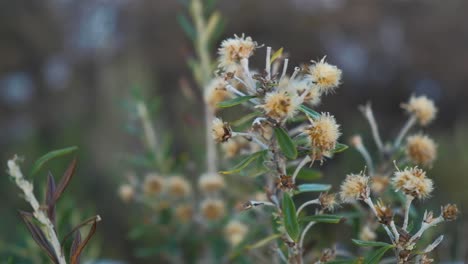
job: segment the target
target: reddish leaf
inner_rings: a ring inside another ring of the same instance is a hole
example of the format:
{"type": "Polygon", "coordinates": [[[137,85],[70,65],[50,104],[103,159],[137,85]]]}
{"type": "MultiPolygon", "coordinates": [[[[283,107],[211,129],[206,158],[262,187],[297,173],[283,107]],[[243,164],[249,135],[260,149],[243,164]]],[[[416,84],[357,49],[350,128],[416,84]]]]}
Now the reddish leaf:
{"type": "Polygon", "coordinates": [[[55,227],[55,219],[56,215],[55,204],[54,196],[56,188],[55,181],[53,176],[50,171],[48,174],[47,183],[45,202],[47,206],[47,215],[48,217],[54,225],[55,227]]]}
{"type": "Polygon", "coordinates": [[[56,202],[58,200],[65,190],[70,182],[70,181],[74,174],[76,167],[77,163],[77,159],[75,158],[74,158],[68,167],[61,179],[59,184],[58,185],[54,194],[54,202],[56,202]]]}
{"type": "Polygon", "coordinates": [[[59,262],[57,256],[56,256],[52,246],[51,246],[42,230],[35,224],[31,220],[33,216],[32,215],[31,213],[20,211],[20,215],[25,223],[32,237],[37,244],[45,251],[48,256],[53,262],[53,263],[58,264],[59,262]]]}
{"type": "MultiPolygon", "coordinates": [[[[74,256],[76,253],[79,246],[81,242],[81,234],[79,230],[75,233],[75,237],[72,243],[70,251],[70,256],[74,256]]],[[[77,256],[76,263],[79,264],[80,262],[80,256],[77,256]]]]}
{"type": "Polygon", "coordinates": [[[83,250],[94,234],[96,230],[97,226],[97,221],[101,218],[96,217],[92,226],[88,233],[88,234],[83,242],[79,244],[74,253],[71,257],[70,255],[70,264],[79,264],[79,259],[81,254],[83,250]]]}

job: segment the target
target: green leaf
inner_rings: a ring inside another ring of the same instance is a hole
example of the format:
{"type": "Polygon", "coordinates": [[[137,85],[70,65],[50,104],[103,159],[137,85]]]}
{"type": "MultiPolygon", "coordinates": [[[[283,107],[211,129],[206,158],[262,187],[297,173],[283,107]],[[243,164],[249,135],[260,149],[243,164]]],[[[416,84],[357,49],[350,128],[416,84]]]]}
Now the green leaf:
{"type": "Polygon", "coordinates": [[[283,47],[282,47],[276,51],[271,57],[270,62],[271,64],[278,58],[282,55],[283,51],[283,47]]]}
{"type": "Polygon", "coordinates": [[[297,186],[298,188],[298,190],[294,193],[296,194],[306,192],[325,192],[330,190],[331,189],[331,185],[327,184],[302,184],[297,186]]]}
{"type": "Polygon", "coordinates": [[[182,14],[178,14],[177,17],[178,22],[187,36],[189,37],[192,42],[195,40],[196,36],[196,31],[192,25],[189,20],[186,16],[182,14]]]}
{"type": "Polygon", "coordinates": [[[366,241],[362,240],[352,239],[353,243],[359,246],[364,247],[377,247],[394,246],[392,245],[384,242],[374,241],[366,241]]]}
{"type": "Polygon", "coordinates": [[[299,106],[299,110],[303,112],[307,115],[313,119],[317,119],[321,117],[320,113],[319,113],[312,109],[304,105],[300,105],[302,106],[299,106]]]}
{"type": "Polygon", "coordinates": [[[299,219],[300,222],[314,222],[325,223],[336,224],[344,222],[346,219],[343,217],[338,215],[334,215],[320,214],[322,215],[318,215],[306,216],[299,219]]]}
{"type": "Polygon", "coordinates": [[[378,264],[380,260],[385,254],[389,249],[394,248],[394,246],[393,245],[389,245],[380,248],[370,254],[364,261],[364,263],[369,264],[378,264]]]}
{"type": "Polygon", "coordinates": [[[217,106],[221,108],[226,108],[238,105],[250,100],[251,99],[256,97],[257,96],[248,95],[246,96],[242,96],[238,97],[228,100],[218,103],[217,106]]]}
{"type": "Polygon", "coordinates": [[[46,163],[51,160],[74,152],[79,148],[76,146],[71,146],[73,147],[69,147],[49,152],[38,159],[35,162],[32,167],[31,172],[31,176],[35,175],[43,166],[46,163]]]}
{"type": "Polygon", "coordinates": [[[255,243],[251,245],[246,246],[246,249],[250,249],[249,250],[258,248],[262,247],[266,245],[272,241],[282,236],[280,235],[282,234],[274,234],[262,239],[255,243]]]}
{"type": "Polygon", "coordinates": [[[325,262],[328,264],[358,264],[359,262],[359,261],[351,259],[349,260],[336,260],[325,262]]]}
{"type": "Polygon", "coordinates": [[[249,113],[242,117],[232,122],[230,122],[231,126],[236,127],[241,126],[245,124],[261,114],[262,113],[258,111],[254,111],[256,112],[249,113]]]}
{"type": "Polygon", "coordinates": [[[333,153],[339,153],[344,151],[349,148],[347,145],[341,143],[337,143],[335,147],[332,152],[333,153]]]}
{"type": "Polygon", "coordinates": [[[282,211],[283,211],[284,222],[285,228],[287,232],[292,239],[297,242],[298,239],[300,234],[299,224],[296,215],[296,209],[293,201],[291,197],[286,191],[283,195],[282,211]]]}
{"type": "MultiPolygon", "coordinates": [[[[322,177],[322,173],[318,170],[304,167],[299,172],[296,177],[296,179],[306,180],[307,181],[311,181],[319,179],[322,177]]],[[[292,175],[294,173],[295,167],[291,167],[287,169],[287,171],[288,175],[292,175]]]]}
{"type": "Polygon", "coordinates": [[[281,149],[286,157],[290,159],[296,159],[297,157],[297,150],[292,140],[284,129],[280,127],[275,127],[274,129],[276,138],[281,149]]]}
{"type": "Polygon", "coordinates": [[[257,152],[250,155],[245,158],[239,163],[229,170],[225,171],[221,171],[218,173],[223,174],[230,174],[237,173],[239,172],[250,164],[250,163],[259,158],[267,153],[267,150],[264,150],[257,152]]]}

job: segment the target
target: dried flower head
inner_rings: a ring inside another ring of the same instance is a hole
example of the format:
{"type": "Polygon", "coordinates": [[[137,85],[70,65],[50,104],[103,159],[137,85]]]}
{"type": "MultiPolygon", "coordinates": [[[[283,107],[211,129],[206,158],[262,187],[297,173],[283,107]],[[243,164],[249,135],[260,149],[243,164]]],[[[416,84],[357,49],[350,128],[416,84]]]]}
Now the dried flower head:
{"type": "Polygon", "coordinates": [[[437,113],[437,109],[433,101],[425,96],[421,96],[417,97],[412,96],[408,103],[402,104],[402,108],[403,108],[410,114],[415,116],[420,124],[420,125],[425,126],[429,124],[435,118],[437,113]]]}
{"type": "Polygon", "coordinates": [[[378,201],[375,207],[380,224],[381,223],[385,225],[389,225],[393,219],[393,213],[392,209],[380,201],[378,201]]]}
{"type": "Polygon", "coordinates": [[[248,227],[246,225],[239,221],[235,220],[231,220],[226,226],[224,230],[224,232],[226,239],[231,245],[231,246],[235,246],[239,244],[245,237],[248,231],[248,227]]]}
{"type": "Polygon", "coordinates": [[[183,198],[189,196],[191,193],[191,186],[189,182],[184,178],[180,176],[173,176],[168,178],[167,187],[168,185],[168,192],[171,197],[178,198],[183,198]]]}
{"type": "Polygon", "coordinates": [[[220,190],[224,188],[225,186],[225,182],[223,177],[216,173],[205,173],[200,177],[198,181],[198,185],[201,191],[204,192],[215,192],[220,190]]]}
{"type": "Polygon", "coordinates": [[[328,94],[328,93],[332,92],[335,88],[339,86],[341,79],[342,71],[335,66],[331,65],[325,62],[325,57],[318,61],[309,66],[308,73],[308,77],[315,83],[322,93],[328,94]]]}
{"type": "Polygon", "coordinates": [[[227,122],[223,122],[221,118],[215,118],[212,123],[212,135],[214,140],[219,143],[228,141],[232,136],[232,132],[231,128],[227,122]]]}
{"type": "Polygon", "coordinates": [[[328,248],[323,250],[320,258],[320,262],[318,263],[326,263],[331,261],[335,259],[336,257],[336,251],[333,249],[328,248]]]}
{"type": "Polygon", "coordinates": [[[457,206],[454,204],[448,204],[443,207],[442,208],[442,215],[444,219],[444,220],[449,221],[455,220],[457,217],[459,212],[457,206]]]}
{"type": "Polygon", "coordinates": [[[336,194],[321,193],[318,199],[319,199],[321,205],[323,209],[325,209],[329,211],[333,211],[334,209],[338,204],[336,197],[336,194]]]}
{"type": "Polygon", "coordinates": [[[377,238],[377,234],[367,225],[365,225],[361,230],[359,234],[359,238],[362,240],[367,241],[373,241],[377,238]]]}
{"type": "Polygon", "coordinates": [[[394,173],[394,177],[392,179],[392,183],[396,190],[402,190],[405,194],[410,195],[416,198],[423,199],[429,197],[433,189],[433,184],[432,180],[426,177],[426,172],[418,167],[414,167],[410,168],[406,168],[402,171],[399,170],[394,173]]]}
{"type": "Polygon", "coordinates": [[[213,109],[217,109],[217,104],[225,100],[231,96],[231,94],[227,89],[226,87],[228,84],[224,78],[220,77],[217,77],[210,81],[205,90],[205,103],[213,109]]]}
{"type": "Polygon", "coordinates": [[[293,181],[293,180],[292,176],[282,175],[280,175],[280,177],[276,179],[276,184],[278,189],[280,189],[284,191],[287,191],[292,190],[297,188],[293,181]]]}
{"type": "Polygon", "coordinates": [[[347,175],[345,181],[341,185],[340,190],[341,188],[340,194],[341,200],[348,203],[352,202],[356,200],[363,200],[368,198],[370,190],[369,187],[369,177],[364,175],[362,174],[351,174],[347,175]]]}
{"type": "Polygon", "coordinates": [[[175,209],[175,214],[176,218],[182,222],[188,222],[192,219],[193,213],[193,209],[191,205],[189,204],[179,204],[175,209]]]}
{"type": "Polygon", "coordinates": [[[376,175],[371,178],[371,183],[370,185],[371,189],[373,192],[378,194],[384,192],[387,188],[390,183],[390,178],[386,176],[384,176],[376,175]]]}
{"type": "Polygon", "coordinates": [[[296,113],[296,109],[298,106],[298,101],[296,97],[290,94],[286,91],[276,91],[266,94],[264,101],[264,104],[259,106],[264,109],[266,115],[276,120],[282,120],[286,118],[291,117],[296,113]]]}
{"type": "Polygon", "coordinates": [[[304,101],[309,103],[312,106],[316,106],[320,104],[321,100],[321,92],[319,88],[306,80],[293,80],[288,83],[287,90],[290,94],[300,96],[298,97],[304,96],[304,101]]]}
{"type": "Polygon", "coordinates": [[[209,198],[202,201],[201,206],[202,215],[207,219],[210,220],[217,220],[223,217],[225,213],[225,205],[223,200],[217,199],[209,198]]]}
{"type": "Polygon", "coordinates": [[[306,127],[304,132],[308,135],[312,146],[314,148],[325,154],[331,151],[335,148],[337,141],[341,134],[339,130],[339,126],[336,122],[335,117],[327,113],[322,113],[319,118],[313,121],[312,125],[306,127]]]}
{"type": "Polygon", "coordinates": [[[426,166],[430,166],[436,158],[436,145],[432,139],[425,135],[418,134],[416,135],[412,135],[407,138],[406,150],[406,154],[411,161],[417,164],[426,166]]]}
{"type": "Polygon", "coordinates": [[[163,191],[165,183],[165,182],[164,178],[154,173],[150,173],[145,176],[145,178],[143,184],[143,190],[145,195],[149,196],[153,196],[159,194],[163,191]]]}
{"type": "Polygon", "coordinates": [[[133,200],[135,196],[135,191],[133,186],[129,184],[124,184],[122,185],[121,185],[118,192],[121,199],[125,202],[129,202],[133,200]]]}
{"type": "Polygon", "coordinates": [[[254,51],[258,45],[251,37],[246,37],[243,35],[240,37],[236,36],[233,38],[229,38],[223,41],[218,51],[219,57],[219,66],[227,71],[232,71],[236,69],[238,64],[241,59],[248,58],[253,55],[254,51]]]}
{"type": "Polygon", "coordinates": [[[422,256],[419,263],[422,264],[430,264],[434,262],[434,259],[432,259],[426,254],[422,255],[422,256]]]}

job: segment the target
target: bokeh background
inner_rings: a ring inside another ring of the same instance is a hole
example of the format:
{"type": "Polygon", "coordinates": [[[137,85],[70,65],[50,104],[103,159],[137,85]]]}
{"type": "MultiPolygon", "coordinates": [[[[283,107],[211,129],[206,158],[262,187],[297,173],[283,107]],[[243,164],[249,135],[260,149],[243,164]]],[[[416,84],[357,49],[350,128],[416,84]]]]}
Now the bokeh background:
{"type": "MultiPolygon", "coordinates": [[[[0,5],[0,158],[6,170],[6,160],[16,153],[25,157],[25,166],[49,150],[75,145],[79,146],[79,170],[68,192],[74,210],[84,217],[97,212],[105,219],[98,232],[99,255],[104,258],[140,263],[133,255],[134,243],[126,238],[132,222],[126,213],[127,207],[117,199],[117,187],[125,176],[125,166],[118,161],[122,153],[129,153],[142,147],[129,134],[126,126],[131,118],[124,105],[136,85],[147,95],[160,100],[156,121],[158,132],[171,134],[173,140],[172,155],[193,161],[191,171],[200,171],[204,165],[197,164],[197,151],[190,142],[203,142],[203,106],[201,96],[192,79],[186,60],[193,55],[191,42],[184,34],[176,19],[177,15],[185,12],[183,4],[173,0],[50,0],[37,1],[19,0],[12,1],[1,0],[0,5]]],[[[357,133],[368,136],[368,127],[356,106],[371,101],[384,138],[390,138],[398,132],[406,119],[399,105],[413,94],[425,94],[434,99],[440,108],[436,122],[426,129],[439,143],[439,158],[430,173],[436,184],[435,196],[425,205],[436,210],[439,204],[455,201],[465,213],[468,209],[468,103],[468,1],[351,0],[219,0],[216,5],[225,20],[223,38],[243,33],[275,48],[285,47],[293,65],[327,56],[327,60],[344,71],[344,82],[334,96],[327,96],[319,110],[333,112],[342,125],[345,138],[357,133]]],[[[19,197],[16,188],[4,173],[0,180],[0,251],[8,245],[22,245],[20,235],[26,231],[16,213],[17,208],[29,209],[19,197]]],[[[344,178],[346,172],[362,170],[363,162],[353,150],[349,150],[323,167],[327,181],[337,183],[344,178]]],[[[468,220],[462,215],[461,219],[446,228],[460,235],[448,238],[444,259],[452,259],[454,247],[463,250],[458,256],[467,256],[468,220]]],[[[264,49],[259,49],[258,66],[263,60],[264,49]]],[[[46,178],[42,174],[35,182],[41,182],[46,178]]]]}

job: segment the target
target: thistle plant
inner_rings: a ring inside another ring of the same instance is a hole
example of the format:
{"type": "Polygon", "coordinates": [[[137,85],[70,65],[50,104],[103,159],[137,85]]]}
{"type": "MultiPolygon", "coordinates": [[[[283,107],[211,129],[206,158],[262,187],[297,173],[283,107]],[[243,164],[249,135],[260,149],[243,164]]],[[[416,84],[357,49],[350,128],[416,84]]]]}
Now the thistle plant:
{"type": "MultiPolygon", "coordinates": [[[[73,229],[60,240],[58,232],[56,227],[57,223],[56,214],[56,204],[69,184],[75,172],[77,160],[73,159],[64,173],[60,182],[56,185],[54,177],[51,172],[48,173],[44,204],[41,204],[34,193],[34,187],[32,183],[26,179],[19,165],[20,159],[16,156],[8,161],[8,173],[21,190],[25,200],[29,203],[33,211],[31,212],[20,211],[19,213],[33,239],[47,255],[52,263],[59,264],[63,264],[70,263],[75,264],[80,263],[80,259],[84,249],[96,231],[97,223],[102,220],[99,215],[84,221],[73,229]],[[67,259],[64,250],[65,242],[73,235],[73,240],[70,249],[69,257],[67,259]],[[86,236],[83,240],[79,230],[86,225],[92,225],[86,236]]],[[[74,151],[77,147],[73,147],[64,149],[53,151],[38,159],[34,164],[31,171],[31,176],[37,174],[47,161],[74,151]]]]}
{"type": "MultiPolygon", "coordinates": [[[[296,66],[292,73],[288,72],[288,59],[283,57],[282,48],[273,53],[272,47],[266,47],[265,68],[259,71],[252,70],[248,59],[262,47],[251,38],[241,35],[223,41],[219,49],[219,70],[216,79],[218,90],[212,90],[211,98],[217,98],[217,107],[221,109],[226,108],[244,106],[249,112],[233,125],[219,118],[212,121],[212,136],[214,141],[221,144],[236,144],[239,138],[257,145],[257,151],[249,154],[235,167],[220,173],[225,174],[236,174],[244,170],[248,176],[260,176],[266,195],[266,199],[245,201],[241,208],[245,210],[259,207],[274,208],[268,212],[273,218],[270,230],[271,234],[260,244],[280,238],[282,245],[274,250],[278,255],[273,261],[285,261],[289,263],[303,263],[304,259],[310,260],[314,256],[308,255],[304,258],[304,244],[309,231],[317,222],[336,223],[343,221],[341,217],[329,214],[338,204],[335,194],[329,193],[330,185],[309,183],[299,184],[299,176],[308,164],[322,163],[335,154],[344,150],[348,147],[338,142],[341,132],[335,117],[329,113],[319,113],[311,109],[319,103],[321,97],[332,93],[341,83],[341,70],[322,59],[301,68],[296,66]],[[297,210],[293,200],[295,195],[308,192],[322,192],[318,196],[305,202],[297,210]],[[305,208],[312,205],[317,207],[314,215],[307,215],[305,208]],[[220,89],[233,99],[226,100],[216,95],[220,89]],[[254,172],[247,170],[250,164],[254,164],[254,172]]],[[[331,255],[323,259],[332,259],[331,255]]],[[[257,248],[258,243],[250,248],[257,248]]]]}

